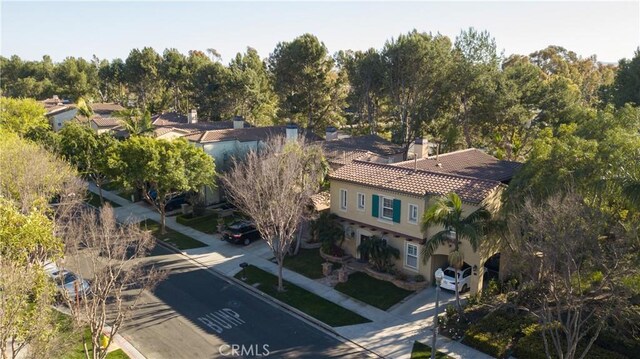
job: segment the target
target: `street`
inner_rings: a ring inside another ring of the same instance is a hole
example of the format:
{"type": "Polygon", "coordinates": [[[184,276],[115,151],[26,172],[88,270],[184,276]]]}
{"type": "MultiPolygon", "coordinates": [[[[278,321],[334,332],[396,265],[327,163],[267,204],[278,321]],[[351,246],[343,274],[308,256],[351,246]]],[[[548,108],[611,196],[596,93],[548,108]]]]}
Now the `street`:
{"type": "Polygon", "coordinates": [[[257,297],[238,286],[231,284],[181,256],[159,246],[145,261],[151,265],[169,270],[170,274],[152,293],[144,293],[141,304],[124,326],[121,334],[148,358],[204,358],[237,357],[318,358],[337,357],[346,358],[367,356],[363,349],[342,342],[304,321],[257,297]]]}

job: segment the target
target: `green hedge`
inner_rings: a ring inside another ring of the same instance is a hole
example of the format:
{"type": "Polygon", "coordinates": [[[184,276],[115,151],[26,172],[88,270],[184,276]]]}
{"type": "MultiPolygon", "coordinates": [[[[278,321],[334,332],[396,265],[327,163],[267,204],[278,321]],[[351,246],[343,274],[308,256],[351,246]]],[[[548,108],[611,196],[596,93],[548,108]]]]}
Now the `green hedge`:
{"type": "MultiPolygon", "coordinates": [[[[470,330],[466,333],[462,343],[497,358],[502,358],[506,357],[508,348],[511,340],[511,337],[507,335],[502,335],[494,333],[481,332],[470,330]]],[[[519,357],[518,357],[520,359],[524,359],[519,357]]]]}
{"type": "Polygon", "coordinates": [[[193,216],[190,214],[184,215],[186,214],[181,214],[177,216],[176,217],[176,222],[180,224],[186,225],[203,220],[203,218],[208,217],[209,217],[213,220],[217,220],[217,214],[213,213],[214,214],[209,214],[202,216],[193,216]]]}
{"type": "Polygon", "coordinates": [[[509,353],[512,341],[528,326],[534,322],[533,318],[527,315],[507,312],[503,311],[497,311],[488,315],[469,327],[465,333],[463,343],[490,355],[499,358],[507,357],[509,353]]]}

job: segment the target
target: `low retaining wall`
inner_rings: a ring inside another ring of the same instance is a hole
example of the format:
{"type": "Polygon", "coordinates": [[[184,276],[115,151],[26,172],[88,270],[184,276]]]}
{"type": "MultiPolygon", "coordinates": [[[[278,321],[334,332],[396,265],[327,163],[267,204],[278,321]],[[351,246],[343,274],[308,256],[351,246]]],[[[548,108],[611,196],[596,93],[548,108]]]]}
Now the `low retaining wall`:
{"type": "Polygon", "coordinates": [[[329,255],[324,253],[321,248],[319,250],[320,256],[324,259],[328,261],[337,263],[341,263],[341,264],[352,258],[350,255],[346,254],[345,255],[341,257],[337,257],[329,255]]]}
{"type": "Polygon", "coordinates": [[[404,281],[396,279],[394,275],[387,273],[383,273],[377,272],[368,266],[363,268],[365,273],[366,273],[374,278],[385,281],[390,282],[400,288],[407,290],[414,291],[418,291],[423,289],[428,286],[428,282],[424,281],[420,282],[410,281],[404,281]]]}

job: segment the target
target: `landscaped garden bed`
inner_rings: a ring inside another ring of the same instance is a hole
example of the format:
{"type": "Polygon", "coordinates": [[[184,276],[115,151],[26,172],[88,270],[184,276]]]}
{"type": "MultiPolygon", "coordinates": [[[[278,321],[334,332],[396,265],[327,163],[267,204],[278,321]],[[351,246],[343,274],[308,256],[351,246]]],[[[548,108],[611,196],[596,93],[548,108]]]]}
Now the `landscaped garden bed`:
{"type": "Polygon", "coordinates": [[[161,235],[160,230],[160,225],[159,223],[149,219],[140,222],[140,227],[143,229],[150,230],[153,236],[162,241],[169,243],[174,246],[181,250],[205,247],[205,244],[190,237],[166,227],[166,233],[161,235]]]}
{"type": "Polygon", "coordinates": [[[245,275],[247,282],[266,294],[283,302],[332,327],[336,327],[359,324],[369,322],[369,320],[334,303],[318,296],[306,290],[286,281],[284,282],[285,291],[281,292],[277,291],[277,284],[278,278],[272,274],[250,265],[242,271],[236,274],[235,278],[241,279],[245,275]]]}
{"type": "Polygon", "coordinates": [[[400,288],[389,282],[376,279],[362,272],[357,272],[350,275],[348,281],[344,283],[340,283],[336,284],[335,289],[351,297],[383,310],[386,310],[398,303],[414,292],[400,288]]]}
{"type": "Polygon", "coordinates": [[[389,273],[382,273],[377,271],[370,267],[365,267],[364,270],[367,274],[377,279],[389,282],[400,288],[410,291],[418,291],[426,288],[428,284],[421,275],[417,276],[411,277],[404,275],[404,274],[400,276],[389,273]]]}

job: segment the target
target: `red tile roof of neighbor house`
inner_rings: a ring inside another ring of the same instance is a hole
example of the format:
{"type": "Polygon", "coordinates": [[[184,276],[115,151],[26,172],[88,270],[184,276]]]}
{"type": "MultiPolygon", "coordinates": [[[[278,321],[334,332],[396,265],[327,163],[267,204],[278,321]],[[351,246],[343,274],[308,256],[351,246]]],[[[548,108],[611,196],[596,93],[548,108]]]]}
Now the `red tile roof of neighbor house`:
{"type": "Polygon", "coordinates": [[[420,170],[416,170],[393,165],[356,161],[341,168],[329,175],[330,179],[348,182],[417,196],[432,195],[443,195],[453,192],[457,193],[463,200],[472,203],[480,203],[496,189],[503,185],[497,181],[420,170]]]}
{"type": "Polygon", "coordinates": [[[438,155],[437,161],[435,156],[431,156],[427,158],[406,161],[394,164],[397,166],[413,169],[414,166],[421,170],[458,175],[477,178],[504,182],[510,180],[522,164],[518,162],[510,161],[500,160],[478,149],[472,148],[438,155]]]}
{"type": "Polygon", "coordinates": [[[351,150],[368,151],[380,155],[392,155],[403,152],[403,148],[377,135],[372,134],[370,135],[357,136],[334,140],[325,141],[321,144],[326,151],[342,150],[344,151],[351,150]]]}
{"type": "Polygon", "coordinates": [[[120,125],[120,121],[118,118],[110,117],[102,117],[98,116],[93,118],[92,117],[91,122],[95,123],[97,127],[104,128],[111,128],[116,127],[120,125]]]}
{"type": "Polygon", "coordinates": [[[106,117],[110,116],[113,112],[120,111],[126,109],[122,106],[116,103],[93,103],[89,105],[94,113],[98,115],[101,115],[106,117]]]}

